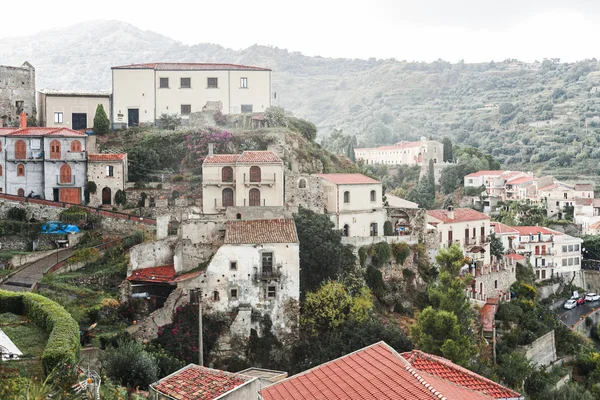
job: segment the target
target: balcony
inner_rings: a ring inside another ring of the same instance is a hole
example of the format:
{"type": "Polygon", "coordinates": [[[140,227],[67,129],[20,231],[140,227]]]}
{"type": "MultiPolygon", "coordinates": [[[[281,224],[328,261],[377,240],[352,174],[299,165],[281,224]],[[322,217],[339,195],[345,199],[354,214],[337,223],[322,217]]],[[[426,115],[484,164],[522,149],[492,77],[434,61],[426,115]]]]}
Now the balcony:
{"type": "Polygon", "coordinates": [[[232,203],[223,203],[222,199],[216,198],[214,200],[214,207],[218,210],[223,210],[230,206],[234,206],[234,203],[233,198],[231,202],[232,203]]]}
{"type": "Polygon", "coordinates": [[[44,159],[44,152],[39,150],[33,151],[27,151],[23,153],[25,154],[14,152],[16,151],[12,150],[6,152],[6,161],[27,161],[42,162],[44,159]]]}
{"type": "Polygon", "coordinates": [[[76,177],[73,175],[71,175],[70,180],[71,181],[65,182],[63,178],[62,181],[60,175],[57,175],[56,177],[56,181],[58,186],[72,186],[76,184],[76,177]]]}
{"type": "Polygon", "coordinates": [[[534,252],[534,255],[537,256],[551,256],[556,255],[556,252],[552,250],[548,249],[544,250],[539,250],[534,252]]]}
{"type": "Polygon", "coordinates": [[[202,181],[203,186],[208,186],[208,185],[220,187],[225,186],[233,186],[235,185],[235,181],[224,181],[220,179],[208,179],[202,181]]]}
{"type": "Polygon", "coordinates": [[[257,268],[257,272],[255,272],[254,277],[256,281],[260,281],[279,280],[281,277],[281,270],[280,272],[281,265],[278,265],[274,267],[276,268],[270,269],[266,269],[260,270],[259,271],[257,267],[254,268],[257,268]]]}
{"type": "Polygon", "coordinates": [[[87,153],[84,151],[79,152],[75,152],[67,151],[62,154],[63,159],[67,161],[86,161],[87,156],[86,158],[87,153]]]}
{"type": "Polygon", "coordinates": [[[263,175],[260,177],[260,181],[251,181],[250,177],[248,174],[244,174],[244,184],[247,186],[257,186],[259,187],[263,185],[267,185],[271,188],[276,182],[276,176],[274,172],[272,175],[263,175]]]}

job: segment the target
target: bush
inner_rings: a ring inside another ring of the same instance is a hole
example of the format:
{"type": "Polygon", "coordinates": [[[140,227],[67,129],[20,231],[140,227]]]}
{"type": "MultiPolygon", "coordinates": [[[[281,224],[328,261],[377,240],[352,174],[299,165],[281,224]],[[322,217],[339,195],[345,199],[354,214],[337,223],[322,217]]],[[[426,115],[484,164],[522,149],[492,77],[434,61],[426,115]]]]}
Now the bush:
{"type": "Polygon", "coordinates": [[[110,131],[110,122],[102,104],[98,104],[93,122],[93,129],[95,134],[100,135],[104,135],[110,131]]]}
{"type": "Polygon", "coordinates": [[[369,247],[368,253],[371,257],[372,264],[376,267],[380,267],[389,260],[391,254],[390,245],[386,242],[380,242],[369,247]]]}
{"type": "Polygon", "coordinates": [[[23,208],[16,207],[12,207],[8,210],[7,215],[7,217],[9,220],[25,222],[27,221],[27,214],[25,209],[23,208]]]}
{"type": "Polygon", "coordinates": [[[228,121],[228,117],[225,115],[220,111],[216,111],[213,115],[213,118],[215,122],[218,126],[223,126],[227,125],[228,121]]]}
{"type": "Polygon", "coordinates": [[[145,350],[143,345],[139,342],[134,340],[120,340],[117,347],[109,347],[105,352],[102,362],[108,376],[115,381],[129,388],[141,388],[145,389],[159,378],[159,369],[155,358],[145,350]]]}
{"type": "Polygon", "coordinates": [[[176,130],[180,126],[182,121],[180,116],[176,113],[172,114],[162,113],[159,118],[158,122],[158,126],[164,129],[169,130],[176,130]]]}
{"type": "Polygon", "coordinates": [[[41,295],[30,293],[16,293],[0,290],[0,313],[10,312],[16,314],[26,316],[49,335],[47,344],[42,355],[42,360],[45,372],[49,373],[65,364],[73,368],[79,359],[80,345],[80,336],[78,324],[64,308],[57,303],[41,295]]]}
{"type": "Polygon", "coordinates": [[[143,181],[138,181],[134,183],[134,187],[135,189],[139,189],[146,188],[146,183],[143,181]]]}
{"type": "Polygon", "coordinates": [[[264,114],[266,123],[267,122],[268,126],[272,127],[287,126],[288,122],[288,119],[285,114],[285,110],[282,108],[273,106],[266,109],[264,114]]]}
{"type": "Polygon", "coordinates": [[[127,200],[125,191],[119,189],[115,194],[115,203],[118,205],[122,205],[126,204],[127,200]]]}
{"type": "Polygon", "coordinates": [[[395,259],[397,264],[404,264],[404,263],[410,254],[410,248],[408,244],[404,243],[397,243],[392,245],[392,253],[395,259]]]}
{"type": "Polygon", "coordinates": [[[171,178],[171,182],[182,182],[184,180],[184,176],[182,175],[176,175],[172,177],[171,178]]]}
{"type": "Polygon", "coordinates": [[[394,230],[391,222],[389,221],[385,221],[384,224],[383,228],[384,230],[384,236],[394,236],[394,230]]]}

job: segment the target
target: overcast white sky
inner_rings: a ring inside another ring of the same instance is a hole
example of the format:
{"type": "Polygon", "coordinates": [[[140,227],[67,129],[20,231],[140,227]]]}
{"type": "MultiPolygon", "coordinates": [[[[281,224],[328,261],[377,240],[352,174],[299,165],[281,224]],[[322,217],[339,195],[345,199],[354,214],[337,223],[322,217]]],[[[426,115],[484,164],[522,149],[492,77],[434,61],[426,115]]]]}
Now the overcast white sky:
{"type": "Polygon", "coordinates": [[[187,44],[210,42],[239,50],[254,44],[271,45],[312,56],[360,58],[395,58],[399,60],[431,61],[440,58],[453,62],[463,59],[467,62],[500,61],[509,58],[531,61],[554,57],[572,61],[598,56],[596,41],[600,28],[600,0],[343,0],[305,0],[292,2],[284,0],[171,1],[167,2],[150,1],[108,0],[97,2],[83,2],[79,0],[33,0],[28,3],[25,23],[17,17],[3,18],[0,28],[0,37],[21,36],[38,32],[26,30],[63,27],[90,19],[115,19],[128,22],[144,30],[151,30],[187,44]]]}

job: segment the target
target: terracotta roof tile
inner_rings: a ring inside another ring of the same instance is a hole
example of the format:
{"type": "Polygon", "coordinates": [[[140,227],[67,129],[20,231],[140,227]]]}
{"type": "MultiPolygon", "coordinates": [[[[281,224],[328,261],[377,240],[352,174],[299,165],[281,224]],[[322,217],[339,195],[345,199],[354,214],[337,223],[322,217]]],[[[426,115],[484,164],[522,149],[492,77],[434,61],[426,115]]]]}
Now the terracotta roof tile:
{"type": "Polygon", "coordinates": [[[445,223],[461,222],[466,221],[488,220],[491,218],[485,214],[472,209],[466,208],[458,208],[454,210],[454,216],[452,219],[448,217],[448,210],[430,210],[426,213],[431,217],[435,218],[445,223]]]}
{"type": "Polygon", "coordinates": [[[225,244],[248,244],[271,243],[297,243],[298,241],[295,224],[293,219],[266,219],[264,220],[241,220],[227,221],[226,226],[225,244]]]}
{"type": "Polygon", "coordinates": [[[417,350],[411,352],[403,353],[400,355],[409,362],[413,368],[461,386],[497,399],[506,398],[521,398],[520,394],[497,383],[474,373],[442,357],[433,355],[417,350]]]}
{"type": "Polygon", "coordinates": [[[239,158],[239,154],[214,154],[214,155],[206,157],[203,162],[206,163],[221,163],[234,164],[237,160],[239,158]]]}
{"type": "Polygon", "coordinates": [[[517,226],[512,228],[520,234],[518,235],[524,236],[540,234],[555,235],[563,235],[563,233],[548,228],[537,226],[517,226]]]}
{"type": "Polygon", "coordinates": [[[237,161],[239,163],[282,163],[283,161],[276,154],[271,151],[244,151],[237,161]]]}
{"type": "Polygon", "coordinates": [[[494,233],[501,234],[514,233],[518,233],[518,231],[512,227],[506,225],[499,222],[491,222],[490,225],[493,229],[494,233]]]}
{"type": "Polygon", "coordinates": [[[477,177],[489,175],[490,176],[500,176],[507,171],[503,170],[482,170],[477,172],[476,172],[466,175],[466,177],[477,177]]]}
{"type": "Polygon", "coordinates": [[[176,63],[164,62],[162,63],[152,63],[134,64],[112,67],[112,69],[142,69],[167,70],[233,70],[256,71],[272,71],[269,69],[260,67],[231,64],[207,63],[176,63]]]}
{"type": "Polygon", "coordinates": [[[21,128],[13,129],[13,131],[5,133],[5,135],[10,136],[45,136],[49,135],[56,136],[86,136],[84,133],[77,131],[65,128],[41,127],[27,127],[25,128],[21,128]]]}
{"type": "Polygon", "coordinates": [[[515,185],[531,182],[533,182],[533,177],[531,176],[526,176],[524,177],[520,177],[506,182],[506,184],[515,185]]]}
{"type": "Polygon", "coordinates": [[[380,184],[380,182],[374,179],[369,177],[362,174],[354,173],[350,174],[337,173],[339,174],[318,174],[316,175],[328,181],[339,185],[340,184],[380,184]]]}
{"type": "Polygon", "coordinates": [[[91,161],[109,161],[124,160],[126,154],[118,153],[114,153],[110,154],[88,154],[88,160],[91,161]]]}
{"type": "Polygon", "coordinates": [[[594,189],[594,188],[592,184],[576,184],[575,186],[575,190],[578,191],[593,191],[594,189]]]}
{"type": "Polygon", "coordinates": [[[213,400],[227,393],[252,380],[258,379],[238,374],[231,373],[198,366],[199,365],[191,364],[176,372],[164,378],[151,386],[160,393],[175,399],[182,400],[213,400]]]}
{"type": "Polygon", "coordinates": [[[511,254],[506,254],[505,257],[508,258],[512,259],[516,261],[521,261],[526,259],[527,258],[523,255],[515,253],[509,253],[511,254]]]}
{"type": "Polygon", "coordinates": [[[400,142],[396,143],[393,145],[384,146],[380,146],[375,148],[356,148],[355,151],[379,150],[385,150],[404,149],[409,148],[418,147],[422,145],[422,141],[416,141],[412,142],[400,142]]]}
{"type": "Polygon", "coordinates": [[[367,347],[294,376],[263,389],[260,393],[264,400],[287,400],[291,399],[314,400],[320,399],[337,400],[385,400],[389,399],[408,400],[446,399],[451,400],[477,400],[492,399],[492,397],[463,387],[412,367],[408,362],[383,341],[367,347]]]}
{"type": "Polygon", "coordinates": [[[591,230],[595,230],[600,229],[600,221],[599,221],[595,223],[594,223],[590,225],[589,225],[588,229],[591,230]]]}
{"type": "Polygon", "coordinates": [[[134,270],[127,280],[132,281],[140,281],[162,283],[168,283],[172,282],[175,276],[175,272],[174,265],[165,265],[163,266],[153,267],[149,268],[134,270]]]}

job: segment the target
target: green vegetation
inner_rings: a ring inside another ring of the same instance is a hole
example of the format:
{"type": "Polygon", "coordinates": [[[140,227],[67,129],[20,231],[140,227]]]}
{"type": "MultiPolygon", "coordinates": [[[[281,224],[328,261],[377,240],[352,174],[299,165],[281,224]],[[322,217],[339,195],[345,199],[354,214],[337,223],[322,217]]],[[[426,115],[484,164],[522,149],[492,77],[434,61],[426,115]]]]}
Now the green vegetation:
{"type": "Polygon", "coordinates": [[[4,333],[8,336],[21,351],[25,357],[31,356],[38,357],[42,356],[49,335],[41,328],[28,320],[26,316],[14,314],[10,312],[6,312],[0,315],[0,327],[4,333]]]}
{"type": "Polygon", "coordinates": [[[144,349],[142,343],[135,340],[128,340],[126,341],[119,341],[117,347],[110,347],[106,349],[102,363],[108,377],[124,386],[131,388],[146,388],[159,378],[159,369],[156,361],[154,357],[144,349]]]}
{"type": "Polygon", "coordinates": [[[110,130],[110,122],[102,104],[98,104],[93,122],[93,130],[96,135],[103,135],[107,134],[110,130]]]}
{"type": "Polygon", "coordinates": [[[176,130],[181,124],[181,117],[177,113],[171,114],[166,113],[162,113],[158,120],[158,126],[164,129],[169,130],[176,130]]]}

